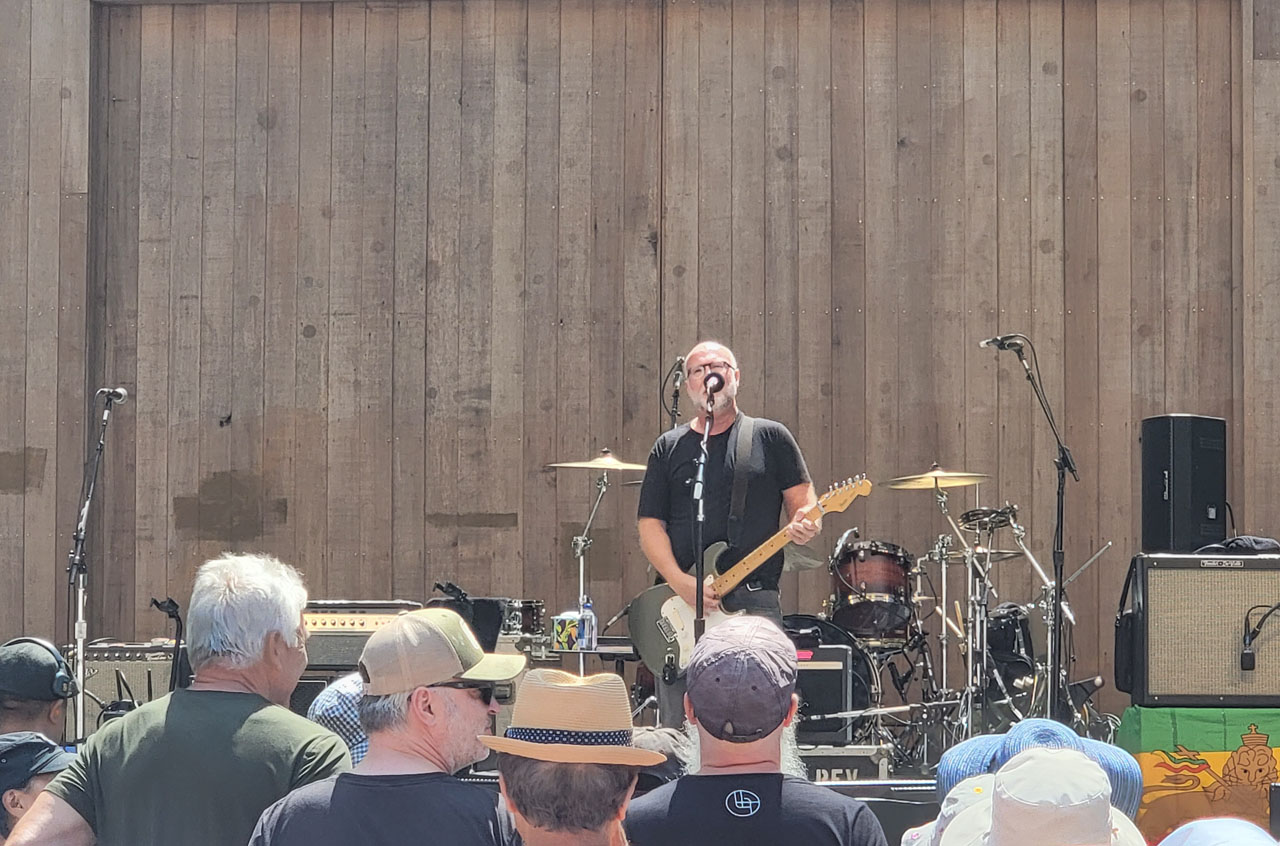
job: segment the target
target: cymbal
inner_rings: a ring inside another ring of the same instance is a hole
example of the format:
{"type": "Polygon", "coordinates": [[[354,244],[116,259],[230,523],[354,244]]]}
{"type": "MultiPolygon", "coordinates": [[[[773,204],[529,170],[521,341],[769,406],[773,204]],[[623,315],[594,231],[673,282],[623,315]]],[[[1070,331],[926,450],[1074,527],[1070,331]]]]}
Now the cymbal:
{"type": "MultiPolygon", "coordinates": [[[[988,561],[995,562],[1021,557],[1023,553],[1019,550],[1009,550],[991,549],[981,546],[974,546],[973,550],[977,558],[984,562],[988,561]]],[[[946,556],[947,561],[954,564],[963,563],[965,559],[965,551],[961,549],[949,551],[946,556]]]]}
{"type": "Polygon", "coordinates": [[[921,474],[898,477],[886,483],[889,488],[897,490],[933,490],[937,488],[950,488],[976,485],[990,479],[990,475],[963,471],[947,471],[934,464],[930,471],[921,474]]]}
{"type": "Polygon", "coordinates": [[[621,483],[621,486],[638,486],[643,484],[643,479],[639,479],[637,480],[631,480],[621,483]]]}
{"type": "Polygon", "coordinates": [[[549,464],[548,467],[559,468],[610,471],[645,471],[647,465],[624,462],[616,458],[608,448],[603,448],[597,457],[583,461],[562,462],[549,464]]]}

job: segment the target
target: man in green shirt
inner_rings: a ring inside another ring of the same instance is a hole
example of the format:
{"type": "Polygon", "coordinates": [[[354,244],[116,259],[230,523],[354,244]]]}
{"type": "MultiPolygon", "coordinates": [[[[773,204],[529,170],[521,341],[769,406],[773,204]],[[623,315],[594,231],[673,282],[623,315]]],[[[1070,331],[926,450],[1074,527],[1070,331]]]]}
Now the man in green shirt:
{"type": "Polygon", "coordinates": [[[227,554],[204,565],[197,574],[188,613],[188,651],[196,679],[189,686],[104,725],[81,749],[77,760],[48,786],[16,827],[6,846],[162,844],[169,846],[236,846],[247,843],[262,810],[295,788],[350,769],[350,756],[339,737],[287,709],[289,697],[307,663],[302,615],[307,596],[298,572],[269,556],[227,554]]]}

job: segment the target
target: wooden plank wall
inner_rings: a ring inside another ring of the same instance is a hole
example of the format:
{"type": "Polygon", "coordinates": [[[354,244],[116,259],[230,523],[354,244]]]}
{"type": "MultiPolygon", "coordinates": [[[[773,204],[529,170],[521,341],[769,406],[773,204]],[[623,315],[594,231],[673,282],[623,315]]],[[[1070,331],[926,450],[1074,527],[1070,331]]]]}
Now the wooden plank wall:
{"type": "Polygon", "coordinates": [[[81,468],[86,446],[86,264],[89,203],[90,0],[1,0],[0,9],[0,131],[0,351],[0,636],[4,640],[22,631],[66,639],[66,560],[81,487],[81,468]]]}
{"type": "MultiPolygon", "coordinates": [[[[1014,501],[1046,567],[1053,526],[1053,440],[1014,356],[976,348],[980,338],[1019,330],[1034,337],[1047,392],[1082,472],[1068,487],[1067,558],[1071,570],[1108,540],[1115,545],[1075,586],[1077,674],[1109,673],[1111,614],[1137,534],[1140,418],[1176,410],[1232,420],[1231,495],[1240,532],[1273,533],[1272,312],[1259,280],[1273,278],[1274,230],[1274,85],[1249,0],[886,0],[438,0],[419,2],[95,6],[94,193],[87,359],[91,383],[121,383],[137,395],[116,417],[95,528],[94,635],[151,636],[164,630],[150,596],[186,597],[194,566],[220,549],[267,549],[300,566],[317,597],[424,597],[436,581],[455,580],[473,593],[543,598],[552,612],[573,604],[577,574],[568,547],[592,503],[592,477],[544,467],[607,447],[638,462],[665,424],[657,392],[670,362],[703,335],[734,345],[743,368],[743,407],[785,421],[798,435],[817,481],[866,471],[876,481],[940,464],[992,474],[992,483],[952,499],[953,511],[1014,501]]],[[[8,557],[27,562],[0,603],[0,634],[39,623],[61,597],[39,572],[53,573],[71,514],[59,486],[58,526],[32,522],[36,492],[0,492],[8,557]]],[[[632,528],[637,489],[615,486],[604,501],[590,555],[590,587],[600,614],[610,616],[647,582],[632,528]]],[[[827,525],[826,544],[851,525],[922,555],[944,525],[929,495],[879,491],[827,525]]],[[[52,384],[40,368],[76,366],[74,334],[50,345],[29,314],[14,329],[45,340],[0,368],[8,386],[52,384]]],[[[81,403],[60,369],[58,393],[28,389],[27,424],[0,423],[0,453],[35,446],[32,403],[81,403]]],[[[0,281],[34,296],[27,241],[5,226],[0,281]]],[[[787,605],[814,614],[829,591],[823,572],[786,576],[787,605]]],[[[37,91],[26,60],[5,64],[0,98],[22,111],[37,91]]],[[[75,482],[82,426],[71,413],[59,433],[58,480],[75,482]]],[[[1036,591],[1029,567],[1000,565],[1001,598],[1027,602],[1036,591]]],[[[33,163],[49,151],[9,132],[5,157],[33,163]]],[[[26,203],[1,190],[5,215],[27,215],[26,203]]],[[[0,35],[25,47],[28,28],[0,35]]]]}

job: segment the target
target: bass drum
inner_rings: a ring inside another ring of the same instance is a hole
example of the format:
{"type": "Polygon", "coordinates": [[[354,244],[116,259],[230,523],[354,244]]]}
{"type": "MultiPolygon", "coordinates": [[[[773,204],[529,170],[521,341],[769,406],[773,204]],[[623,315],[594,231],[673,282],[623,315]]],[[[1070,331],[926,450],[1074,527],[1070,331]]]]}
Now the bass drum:
{"type": "MultiPolygon", "coordinates": [[[[812,653],[822,646],[847,646],[851,648],[852,668],[852,698],[848,710],[860,710],[879,706],[881,702],[878,674],[869,655],[860,643],[849,632],[820,617],[810,615],[797,614],[784,617],[784,628],[789,638],[795,643],[802,673],[804,672],[804,662],[812,658],[812,653]]],[[[801,743],[807,742],[802,735],[806,732],[819,733],[839,732],[848,721],[837,719],[801,722],[801,743]]],[[[826,708],[840,709],[825,702],[817,703],[809,702],[804,694],[802,681],[797,683],[797,692],[801,697],[799,715],[803,718],[814,714],[831,712],[826,708]]],[[[874,728],[869,718],[853,720],[853,743],[867,739],[874,728]]]]}
{"type": "Polygon", "coordinates": [[[831,621],[860,639],[882,645],[904,644],[908,636],[908,624],[912,614],[909,574],[915,558],[902,547],[886,541],[868,540],[840,546],[831,562],[832,588],[835,598],[831,608],[831,621]]]}

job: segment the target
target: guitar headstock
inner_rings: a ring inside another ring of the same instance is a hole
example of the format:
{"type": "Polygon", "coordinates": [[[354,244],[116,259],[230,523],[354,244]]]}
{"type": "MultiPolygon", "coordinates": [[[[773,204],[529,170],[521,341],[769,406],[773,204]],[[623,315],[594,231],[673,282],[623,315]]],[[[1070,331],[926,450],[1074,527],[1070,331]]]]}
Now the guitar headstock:
{"type": "Polygon", "coordinates": [[[857,497],[869,495],[873,485],[864,473],[829,486],[828,491],[819,498],[818,507],[825,513],[836,513],[843,512],[857,497]]]}

